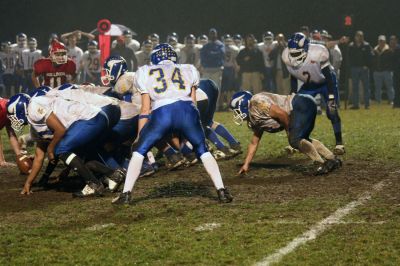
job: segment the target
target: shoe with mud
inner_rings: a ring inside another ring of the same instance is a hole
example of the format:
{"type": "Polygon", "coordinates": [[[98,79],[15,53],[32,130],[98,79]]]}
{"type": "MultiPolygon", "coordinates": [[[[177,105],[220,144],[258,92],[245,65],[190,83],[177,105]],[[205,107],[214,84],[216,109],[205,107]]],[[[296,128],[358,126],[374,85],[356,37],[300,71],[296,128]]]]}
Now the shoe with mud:
{"type": "Polygon", "coordinates": [[[141,171],[139,177],[146,177],[151,175],[155,173],[155,169],[153,167],[150,163],[149,161],[145,160],[142,165],[141,171]]]}
{"type": "Polygon", "coordinates": [[[326,161],[323,163],[318,165],[316,170],[315,175],[323,175],[328,173],[332,171],[341,167],[342,166],[342,162],[340,159],[336,158],[335,159],[331,159],[326,161]]]}
{"type": "Polygon", "coordinates": [[[117,191],[120,186],[125,179],[126,175],[126,171],[124,169],[120,168],[121,169],[116,169],[108,178],[108,187],[111,192],[113,192],[117,191]]]}
{"type": "Polygon", "coordinates": [[[238,143],[230,145],[230,150],[235,156],[243,153],[240,143],[238,143]]]}
{"type": "Polygon", "coordinates": [[[98,184],[91,182],[89,182],[81,191],[73,193],[73,197],[81,198],[95,196],[103,196],[105,188],[104,187],[102,183],[98,183],[98,184]]]}
{"type": "Polygon", "coordinates": [[[132,194],[129,190],[128,192],[122,193],[119,194],[118,197],[117,197],[112,200],[112,204],[119,205],[130,205],[131,201],[132,194]]]}
{"type": "Polygon", "coordinates": [[[189,153],[184,155],[185,161],[185,166],[188,167],[189,167],[197,163],[198,161],[198,160],[195,153],[193,152],[189,153]]]}
{"type": "Polygon", "coordinates": [[[176,169],[182,165],[184,164],[185,160],[182,155],[181,153],[175,153],[175,154],[168,156],[166,156],[166,164],[165,164],[168,170],[172,170],[176,169]]]}
{"type": "Polygon", "coordinates": [[[233,201],[233,197],[232,196],[228,190],[227,188],[222,188],[218,190],[217,189],[218,198],[220,203],[229,203],[233,201]]]}
{"type": "Polygon", "coordinates": [[[345,146],[343,145],[336,145],[333,151],[334,154],[337,155],[344,155],[345,153],[345,146]]]}

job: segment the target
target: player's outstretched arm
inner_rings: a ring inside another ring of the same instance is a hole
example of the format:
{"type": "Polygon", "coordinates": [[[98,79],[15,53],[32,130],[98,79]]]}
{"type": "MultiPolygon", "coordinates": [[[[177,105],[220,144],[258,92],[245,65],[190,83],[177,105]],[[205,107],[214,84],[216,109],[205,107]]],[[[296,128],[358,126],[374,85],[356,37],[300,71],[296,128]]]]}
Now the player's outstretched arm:
{"type": "Polygon", "coordinates": [[[18,139],[15,132],[12,128],[11,125],[6,125],[6,129],[9,139],[11,148],[12,148],[15,154],[16,155],[22,154],[21,153],[21,149],[19,144],[18,139]]]}
{"type": "Polygon", "coordinates": [[[249,167],[251,162],[253,158],[256,153],[257,149],[263,133],[263,131],[255,131],[253,134],[250,144],[248,146],[247,154],[243,165],[239,171],[238,173],[239,175],[245,173],[246,173],[249,171],[249,167]]]}
{"type": "Polygon", "coordinates": [[[23,188],[21,192],[22,195],[28,195],[32,193],[31,188],[33,182],[37,177],[41,169],[43,164],[46,147],[46,144],[42,142],[37,142],[35,152],[35,156],[33,162],[31,171],[28,176],[26,180],[23,188]]]}

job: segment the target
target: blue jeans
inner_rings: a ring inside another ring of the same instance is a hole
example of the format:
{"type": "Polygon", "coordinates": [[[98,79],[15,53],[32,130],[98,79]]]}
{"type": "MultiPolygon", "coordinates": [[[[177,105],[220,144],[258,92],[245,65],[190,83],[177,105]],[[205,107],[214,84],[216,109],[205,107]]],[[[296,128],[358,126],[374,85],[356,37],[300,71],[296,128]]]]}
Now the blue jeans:
{"type": "Polygon", "coordinates": [[[384,84],[387,91],[387,95],[389,103],[390,102],[392,102],[394,98],[393,77],[393,73],[389,71],[375,71],[373,74],[375,89],[375,100],[379,103],[381,102],[382,98],[381,99],[382,94],[382,90],[383,84],[384,84]]]}
{"type": "Polygon", "coordinates": [[[351,71],[352,87],[353,90],[352,95],[352,103],[354,107],[359,107],[359,86],[360,80],[363,84],[364,90],[364,104],[366,108],[369,107],[370,101],[370,93],[369,74],[369,70],[368,68],[358,67],[351,67],[351,71]]]}

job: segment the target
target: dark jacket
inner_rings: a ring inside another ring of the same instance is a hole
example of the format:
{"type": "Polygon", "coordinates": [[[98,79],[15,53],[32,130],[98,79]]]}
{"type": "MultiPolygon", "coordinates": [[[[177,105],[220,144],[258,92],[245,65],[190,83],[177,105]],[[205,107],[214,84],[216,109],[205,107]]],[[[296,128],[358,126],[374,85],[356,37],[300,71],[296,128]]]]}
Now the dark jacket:
{"type": "Polygon", "coordinates": [[[388,45],[384,45],[386,46],[382,49],[380,49],[379,46],[375,47],[373,51],[373,70],[378,72],[383,71],[392,71],[394,62],[394,53],[390,50],[388,45]]]}
{"type": "Polygon", "coordinates": [[[357,46],[353,41],[349,46],[349,66],[352,67],[371,67],[373,53],[372,52],[372,48],[369,44],[368,42],[364,42],[359,46],[357,46]]]}
{"type": "Polygon", "coordinates": [[[256,47],[253,49],[245,48],[240,51],[236,59],[237,63],[240,67],[240,71],[241,73],[248,72],[248,73],[253,72],[258,72],[263,73],[265,68],[263,56],[262,52],[256,47]]]}

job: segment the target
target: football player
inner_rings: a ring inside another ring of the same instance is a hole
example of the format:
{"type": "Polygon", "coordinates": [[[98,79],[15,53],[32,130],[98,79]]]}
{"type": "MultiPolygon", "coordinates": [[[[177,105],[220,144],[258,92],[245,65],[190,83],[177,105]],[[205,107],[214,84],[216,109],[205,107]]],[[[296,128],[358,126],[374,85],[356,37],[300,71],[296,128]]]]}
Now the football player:
{"type": "Polygon", "coordinates": [[[340,155],[344,154],[345,150],[342,139],[341,124],[341,120],[338,112],[339,98],[336,75],[331,66],[329,60],[329,53],[325,46],[317,44],[311,44],[307,37],[302,33],[296,33],[288,40],[288,47],[282,52],[282,59],[291,75],[291,90],[295,93],[312,95],[314,98],[317,94],[321,94],[326,104],[326,113],[332,124],[336,142],[336,146],[334,150],[335,154],[340,155]]]}
{"type": "MultiPolygon", "coordinates": [[[[11,123],[7,116],[7,110],[6,106],[8,102],[8,99],[2,98],[0,96],[0,130],[5,129],[8,135],[11,147],[17,157],[22,154],[21,151],[16,134],[12,127],[11,128],[11,123]]],[[[15,164],[6,162],[3,152],[3,145],[0,136],[0,167],[7,166],[15,166],[15,164]]]]}
{"type": "Polygon", "coordinates": [[[35,154],[32,170],[26,181],[21,194],[31,194],[30,189],[33,181],[36,177],[41,168],[44,159],[44,155],[47,150],[49,161],[55,163],[57,158],[61,159],[65,164],[76,171],[85,180],[86,184],[83,190],[73,195],[81,197],[95,195],[101,195],[104,190],[103,185],[85,165],[83,161],[78,154],[83,153],[88,150],[88,144],[97,141],[101,141],[104,132],[112,128],[118,121],[120,117],[120,110],[116,102],[110,98],[92,94],[83,96],[81,102],[76,101],[53,95],[38,97],[37,96],[31,98],[25,94],[18,94],[10,98],[7,107],[8,116],[11,121],[11,126],[16,130],[20,130],[29,123],[38,135],[51,138],[50,142],[45,146],[38,142],[35,154]],[[84,103],[89,97],[92,104],[84,103]]]}
{"type": "Polygon", "coordinates": [[[28,40],[28,49],[25,49],[22,53],[22,57],[21,59],[24,72],[25,87],[26,91],[24,92],[30,93],[30,90],[34,88],[34,86],[32,82],[32,78],[33,67],[34,63],[42,57],[42,51],[38,49],[37,48],[37,41],[35,38],[31,37],[28,40]]]}
{"type": "Polygon", "coordinates": [[[42,85],[49,86],[53,88],[61,85],[68,82],[72,82],[75,78],[76,74],[76,65],[72,60],[67,57],[67,49],[63,43],[56,41],[51,42],[50,52],[49,50],[50,55],[48,58],[44,58],[37,60],[34,64],[34,70],[32,74],[32,82],[36,88],[42,85]],[[39,77],[43,77],[43,84],[40,84],[39,77]]]}
{"type": "Polygon", "coordinates": [[[319,141],[315,139],[311,139],[310,135],[314,127],[317,109],[314,98],[309,95],[299,94],[285,95],[281,95],[264,92],[253,95],[250,92],[242,91],[235,94],[230,102],[230,106],[234,112],[234,122],[239,125],[246,121],[253,134],[244,163],[239,172],[239,174],[245,173],[249,171],[250,164],[256,152],[262,136],[264,132],[274,133],[286,130],[289,143],[293,148],[297,149],[305,154],[317,164],[316,174],[325,174],[341,166],[341,161],[337,159],[334,154],[319,141]]]}
{"type": "Polygon", "coordinates": [[[100,54],[100,50],[98,48],[98,43],[93,40],[88,43],[88,49],[84,54],[81,61],[81,68],[83,69],[84,81],[84,82],[89,83],[100,84],[101,72],[100,54]]]}
{"type": "Polygon", "coordinates": [[[12,51],[11,44],[10,42],[9,42],[2,43],[2,45],[3,50],[0,54],[1,61],[2,61],[5,67],[2,77],[5,88],[5,92],[2,93],[2,96],[7,96],[9,97],[15,94],[16,78],[15,76],[16,66],[18,62],[18,55],[12,51]]]}
{"type": "Polygon", "coordinates": [[[142,103],[141,112],[139,116],[139,138],[136,150],[133,154],[128,168],[127,175],[123,191],[118,197],[112,201],[116,204],[129,204],[131,200],[132,189],[139,175],[144,156],[155,144],[168,134],[175,133],[183,135],[193,146],[197,156],[201,159],[217,190],[220,202],[228,203],[232,201],[232,197],[228,191],[224,186],[217,162],[208,150],[206,146],[204,133],[202,129],[198,111],[195,105],[195,91],[199,81],[199,72],[191,65],[177,65],[177,54],[169,44],[160,44],[154,48],[151,56],[152,66],[143,66],[136,72],[136,79],[137,87],[142,96],[142,103]],[[151,119],[149,119],[150,115],[151,110],[151,119]]]}

